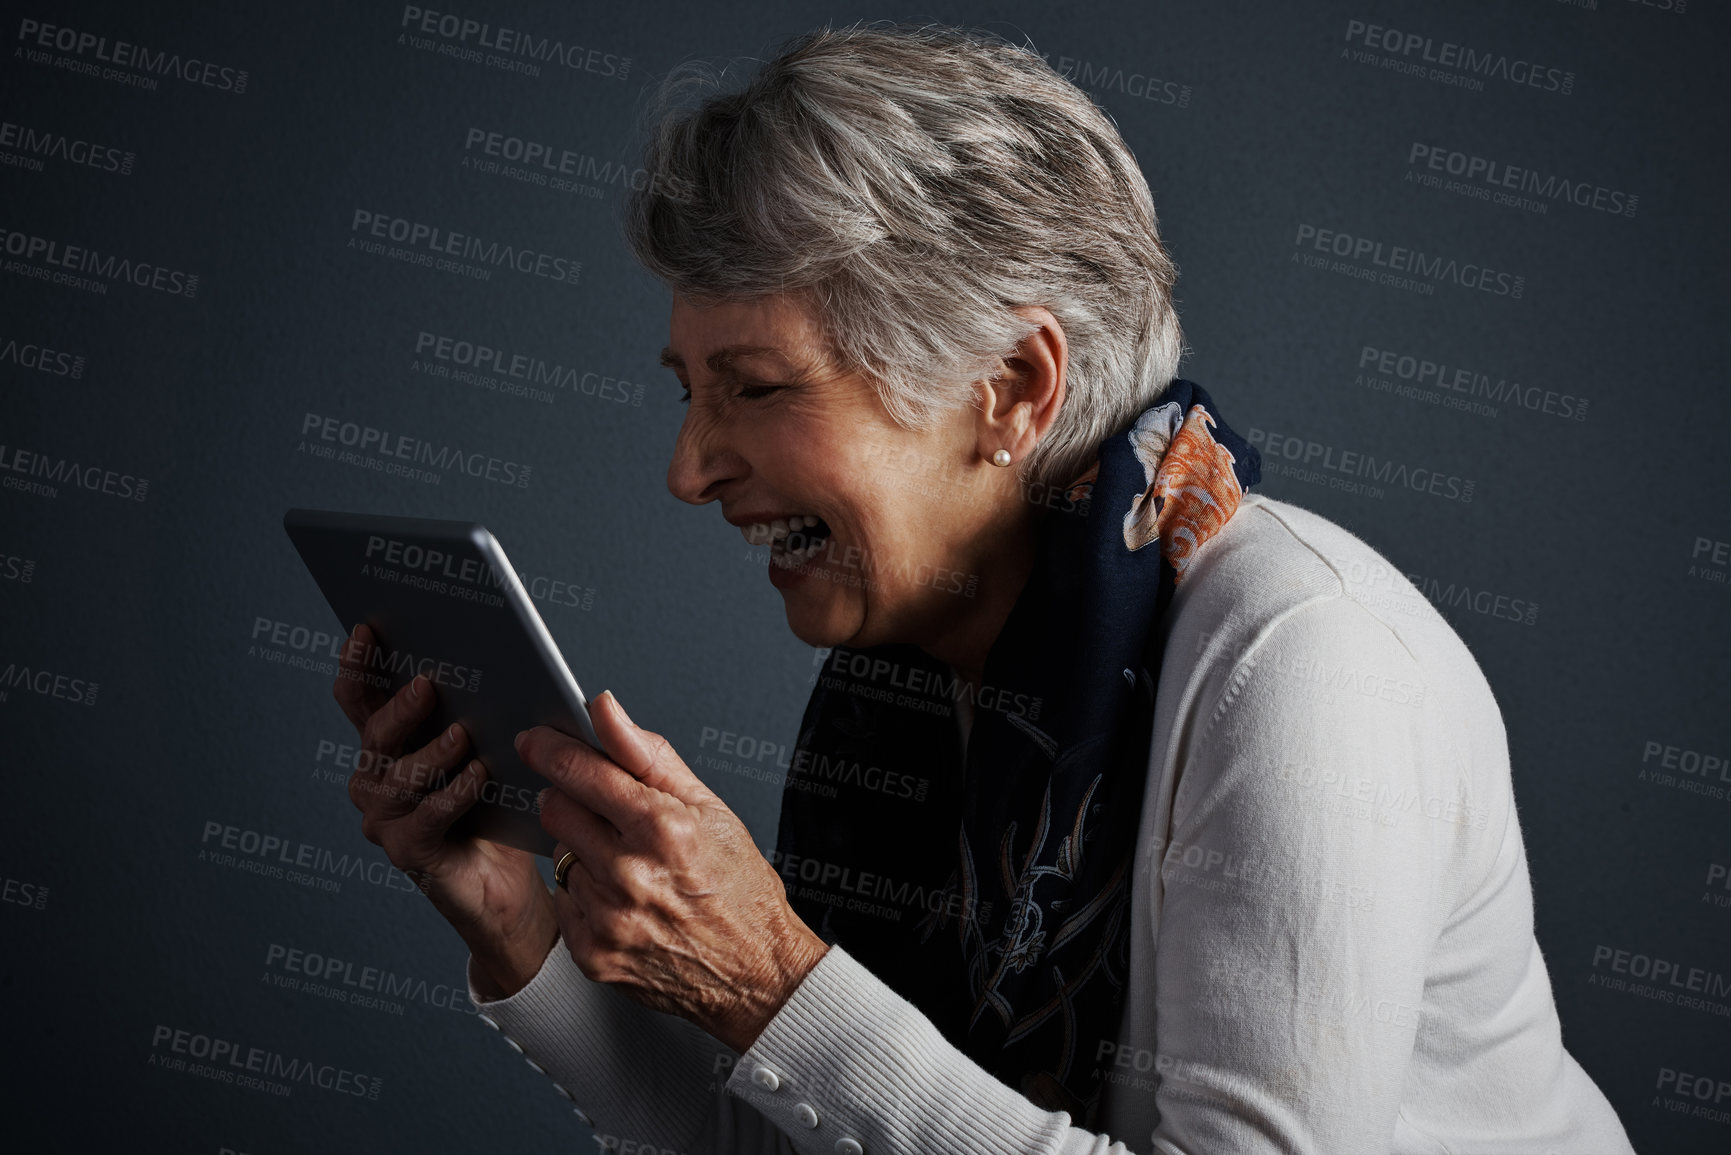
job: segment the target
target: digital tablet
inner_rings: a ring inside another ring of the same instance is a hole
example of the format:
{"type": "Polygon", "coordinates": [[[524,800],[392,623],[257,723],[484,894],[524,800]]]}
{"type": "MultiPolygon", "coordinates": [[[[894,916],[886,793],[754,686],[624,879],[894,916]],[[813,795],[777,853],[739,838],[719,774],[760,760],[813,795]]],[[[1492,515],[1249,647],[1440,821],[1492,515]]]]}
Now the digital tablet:
{"type": "Polygon", "coordinates": [[[434,684],[436,705],[428,721],[405,743],[403,754],[418,750],[455,720],[470,736],[470,757],[478,757],[489,771],[480,799],[453,827],[453,833],[468,834],[549,856],[555,842],[539,825],[539,792],[549,783],[519,759],[512,744],[519,731],[543,723],[603,750],[589,719],[584,695],[500,545],[486,527],[473,523],[291,508],[283,519],[288,536],[338,619],[345,637],[359,622],[368,624],[377,643],[364,675],[391,694],[421,672],[434,684]]]}

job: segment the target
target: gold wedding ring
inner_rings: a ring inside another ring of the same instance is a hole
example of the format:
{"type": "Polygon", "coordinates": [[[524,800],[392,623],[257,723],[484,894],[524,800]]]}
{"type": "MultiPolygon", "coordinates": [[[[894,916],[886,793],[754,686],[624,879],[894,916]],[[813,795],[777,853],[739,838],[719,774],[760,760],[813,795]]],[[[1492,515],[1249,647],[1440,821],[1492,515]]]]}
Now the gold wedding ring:
{"type": "Polygon", "coordinates": [[[567,850],[556,863],[553,874],[555,885],[562,889],[566,889],[566,881],[570,866],[575,858],[574,852],[567,850]]]}

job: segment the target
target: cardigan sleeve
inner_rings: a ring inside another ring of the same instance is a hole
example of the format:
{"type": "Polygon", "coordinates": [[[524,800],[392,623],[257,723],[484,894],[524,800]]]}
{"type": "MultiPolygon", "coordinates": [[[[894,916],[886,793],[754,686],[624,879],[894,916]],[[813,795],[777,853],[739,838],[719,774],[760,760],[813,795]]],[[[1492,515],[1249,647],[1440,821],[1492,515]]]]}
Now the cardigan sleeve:
{"type": "Polygon", "coordinates": [[[749,1106],[733,1099],[724,1087],[737,1055],[690,1022],[643,1007],[606,985],[593,982],[580,972],[561,939],[555,943],[532,982],[506,999],[485,1000],[476,993],[471,959],[468,992],[482,1024],[501,1034],[506,1046],[523,1056],[531,1069],[551,1080],[551,1091],[571,1103],[576,1118],[593,1129],[599,1149],[635,1151],[648,1155],[781,1155],[792,1150],[777,1130],[749,1106]]]}
{"type": "MultiPolygon", "coordinates": [[[[1478,782],[1454,730],[1501,724],[1493,706],[1467,695],[1459,670],[1435,677],[1392,630],[1351,599],[1333,596],[1304,604],[1267,627],[1237,661],[1180,765],[1168,830],[1145,839],[1146,867],[1157,874],[1158,931],[1153,956],[1158,1045],[1153,1093],[1160,1118],[1152,1137],[1164,1153],[1385,1151],[1393,1148],[1438,935],[1470,869],[1482,871],[1508,846],[1506,812],[1492,772],[1478,782]]],[[[1446,985],[1469,981],[1459,972],[1441,978],[1446,985]]]]}
{"type": "Polygon", "coordinates": [[[925,1015],[838,946],[833,945],[734,1067],[727,1088],[786,1134],[800,1155],[911,1155],[936,1152],[963,1155],[1129,1155],[1127,1146],[1071,1125],[1068,1113],[1045,1111],[989,1073],[944,1038],[925,1015]]]}

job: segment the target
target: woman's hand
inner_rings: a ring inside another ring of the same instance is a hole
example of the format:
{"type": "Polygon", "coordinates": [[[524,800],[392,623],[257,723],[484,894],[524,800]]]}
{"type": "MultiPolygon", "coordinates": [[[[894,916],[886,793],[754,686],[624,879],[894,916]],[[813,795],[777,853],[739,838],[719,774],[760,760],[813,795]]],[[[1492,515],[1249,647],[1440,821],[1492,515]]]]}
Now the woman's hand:
{"type": "Polygon", "coordinates": [[[441,788],[430,792],[427,787],[443,773],[459,767],[470,750],[467,733],[456,723],[422,748],[404,756],[402,746],[433,709],[436,689],[421,675],[391,696],[369,682],[367,656],[375,643],[365,624],[357,626],[343,647],[334,696],[361,736],[362,754],[349,781],[349,796],[362,814],[363,835],[384,849],[391,862],[415,881],[471,948],[481,993],[497,999],[516,993],[536,975],[558,935],[551,897],[529,853],[481,839],[447,837],[449,827],[478,799],[487,771],[476,759],[441,788]]]}
{"type": "Polygon", "coordinates": [[[563,892],[553,896],[559,926],[576,965],[593,981],[613,983],[640,1004],[686,1018],[738,1052],[746,1050],[828,948],[791,910],[780,880],[737,817],[692,773],[663,736],[636,728],[609,692],[590,702],[590,717],[611,758],[549,727],[539,726],[517,735],[517,750],[527,764],[556,785],[543,792],[541,825],[575,855],[563,892]]]}

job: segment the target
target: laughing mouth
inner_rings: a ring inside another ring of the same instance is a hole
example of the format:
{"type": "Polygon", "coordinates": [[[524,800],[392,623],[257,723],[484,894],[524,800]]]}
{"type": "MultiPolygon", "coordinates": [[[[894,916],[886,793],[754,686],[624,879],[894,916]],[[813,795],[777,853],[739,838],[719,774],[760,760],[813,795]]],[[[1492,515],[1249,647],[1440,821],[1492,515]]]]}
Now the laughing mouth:
{"type": "Polygon", "coordinates": [[[755,545],[769,544],[771,548],[770,563],[784,569],[791,569],[811,561],[830,539],[833,530],[822,518],[811,514],[795,514],[772,521],[755,523],[740,528],[748,543],[755,545]]]}

